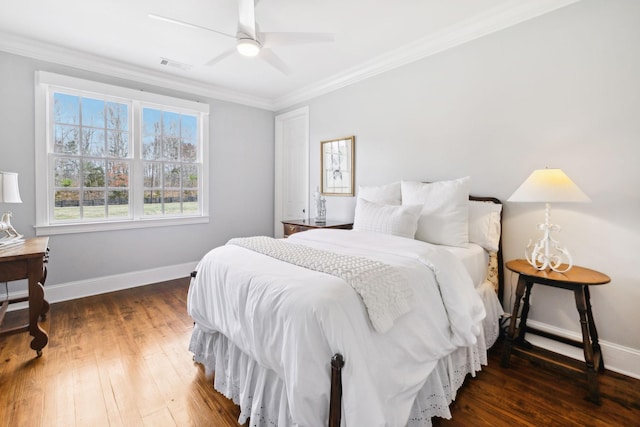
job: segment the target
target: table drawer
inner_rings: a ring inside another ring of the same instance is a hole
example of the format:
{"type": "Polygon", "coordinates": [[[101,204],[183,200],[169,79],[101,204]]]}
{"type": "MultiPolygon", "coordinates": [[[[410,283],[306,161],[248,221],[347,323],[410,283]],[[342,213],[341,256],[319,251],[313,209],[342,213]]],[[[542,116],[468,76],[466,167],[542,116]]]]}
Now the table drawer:
{"type": "Polygon", "coordinates": [[[22,260],[15,260],[11,262],[6,262],[0,263],[0,282],[7,282],[24,279],[28,279],[28,270],[29,264],[27,259],[22,260]]]}

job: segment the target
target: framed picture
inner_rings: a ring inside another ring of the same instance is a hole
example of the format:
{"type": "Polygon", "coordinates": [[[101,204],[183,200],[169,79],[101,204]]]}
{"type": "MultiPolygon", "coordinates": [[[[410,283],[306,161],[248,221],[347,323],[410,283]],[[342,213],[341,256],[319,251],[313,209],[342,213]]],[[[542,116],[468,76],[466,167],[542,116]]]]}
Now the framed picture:
{"type": "Polygon", "coordinates": [[[329,196],[354,196],[354,188],[355,178],[354,168],[355,164],[354,159],[354,146],[355,136],[347,137],[325,141],[321,141],[321,194],[329,196]]]}

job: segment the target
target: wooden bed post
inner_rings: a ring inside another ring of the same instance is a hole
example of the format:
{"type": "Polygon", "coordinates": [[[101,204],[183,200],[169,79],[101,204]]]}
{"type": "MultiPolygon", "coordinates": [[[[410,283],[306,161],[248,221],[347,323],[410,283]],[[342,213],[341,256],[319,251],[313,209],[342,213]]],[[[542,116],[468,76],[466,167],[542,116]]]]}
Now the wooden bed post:
{"type": "Polygon", "coordinates": [[[342,386],[341,370],[345,363],[342,355],[337,353],[331,359],[331,387],[330,396],[329,427],[340,427],[341,419],[341,408],[342,386]]]}

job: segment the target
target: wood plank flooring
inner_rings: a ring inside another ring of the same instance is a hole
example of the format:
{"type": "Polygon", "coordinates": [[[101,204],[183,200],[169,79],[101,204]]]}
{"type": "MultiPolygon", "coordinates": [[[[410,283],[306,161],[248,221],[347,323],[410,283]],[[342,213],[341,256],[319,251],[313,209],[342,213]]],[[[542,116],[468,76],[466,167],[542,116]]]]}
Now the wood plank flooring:
{"type": "MultiPolygon", "coordinates": [[[[29,347],[30,337],[27,333],[0,338],[0,426],[200,426],[237,427],[238,408],[214,390],[199,365],[194,363],[187,349],[193,323],[186,312],[186,295],[189,282],[186,278],[97,296],[54,304],[44,325],[50,336],[50,342],[39,360],[29,347]]],[[[434,419],[435,426],[633,426],[640,426],[640,381],[607,371],[600,380],[603,405],[596,406],[585,400],[586,390],[582,383],[540,369],[526,361],[513,357],[511,369],[502,369],[499,364],[499,347],[490,352],[490,364],[474,378],[468,378],[452,407],[453,420],[434,419]]],[[[15,324],[26,320],[26,312],[9,312],[4,324],[15,324]]]]}

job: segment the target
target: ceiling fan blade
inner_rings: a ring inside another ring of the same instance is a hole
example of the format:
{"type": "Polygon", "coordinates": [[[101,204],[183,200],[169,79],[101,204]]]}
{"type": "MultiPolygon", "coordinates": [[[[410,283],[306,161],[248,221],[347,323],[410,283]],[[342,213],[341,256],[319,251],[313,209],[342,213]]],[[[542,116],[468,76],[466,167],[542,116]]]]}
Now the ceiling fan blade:
{"type": "Polygon", "coordinates": [[[238,0],[239,13],[238,26],[238,32],[243,34],[256,41],[256,38],[255,5],[254,0],[238,0]]]}
{"type": "Polygon", "coordinates": [[[259,57],[264,60],[276,69],[286,75],[290,75],[290,70],[288,66],[284,63],[280,57],[279,57],[268,48],[264,48],[260,50],[259,57]]]}
{"type": "Polygon", "coordinates": [[[228,50],[213,58],[207,62],[206,61],[205,66],[211,66],[216,64],[237,51],[235,47],[232,49],[228,50]]]}
{"type": "Polygon", "coordinates": [[[189,28],[204,30],[235,39],[236,39],[236,36],[205,27],[183,21],[163,16],[154,14],[149,14],[148,17],[154,19],[179,25],[189,28]]]}
{"type": "Polygon", "coordinates": [[[334,42],[334,34],[328,33],[292,32],[264,32],[259,34],[264,47],[273,47],[289,45],[315,43],[334,42]]]}

